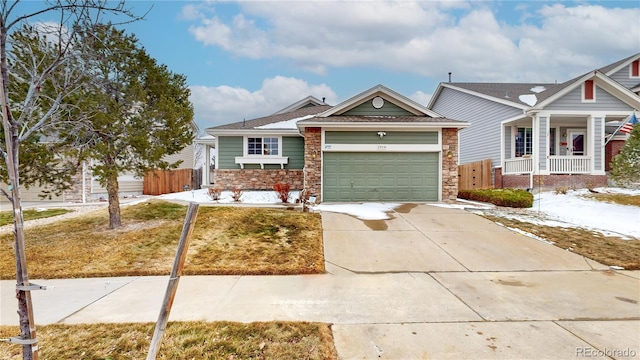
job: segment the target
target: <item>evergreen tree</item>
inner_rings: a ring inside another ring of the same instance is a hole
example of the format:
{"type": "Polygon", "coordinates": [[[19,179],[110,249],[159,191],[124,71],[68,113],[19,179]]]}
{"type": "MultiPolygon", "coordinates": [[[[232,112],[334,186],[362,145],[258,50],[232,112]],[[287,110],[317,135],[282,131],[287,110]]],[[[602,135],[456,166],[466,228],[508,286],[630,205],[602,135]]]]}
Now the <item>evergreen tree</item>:
{"type": "Polygon", "coordinates": [[[626,185],[632,183],[640,183],[640,125],[636,124],[620,153],[614,157],[611,163],[611,168],[610,175],[615,182],[621,185],[626,185]]]}
{"type": "MultiPolygon", "coordinates": [[[[0,102],[3,140],[0,146],[0,155],[6,165],[2,178],[8,180],[10,191],[0,191],[12,204],[14,229],[18,311],[20,330],[20,338],[23,342],[23,360],[37,358],[36,329],[30,292],[25,242],[24,223],[20,196],[21,180],[29,183],[29,176],[45,183],[52,179],[44,170],[31,171],[28,176],[24,176],[30,170],[22,165],[20,160],[35,161],[40,158],[37,154],[20,155],[42,146],[44,135],[58,137],[60,130],[56,126],[70,122],[62,104],[67,96],[75,92],[77,83],[76,70],[83,67],[74,67],[70,59],[81,50],[71,47],[79,29],[86,28],[99,21],[106,11],[113,17],[124,15],[129,22],[140,18],[124,7],[124,0],[48,0],[26,12],[20,5],[20,0],[0,0],[0,102]],[[59,23],[43,25],[42,29],[50,36],[44,43],[39,36],[30,39],[51,46],[41,53],[36,51],[24,57],[25,62],[13,62],[10,69],[12,42],[8,36],[31,19],[53,14],[59,23]],[[17,77],[13,74],[22,74],[17,77]]],[[[40,161],[33,164],[46,164],[51,161],[40,161]]],[[[47,156],[55,160],[52,150],[47,156]]]]}
{"type": "Polygon", "coordinates": [[[164,156],[177,153],[193,141],[193,109],[189,99],[190,92],[183,75],[175,74],[149,56],[134,36],[107,24],[95,26],[84,33],[82,39],[85,52],[84,62],[90,68],[91,80],[86,87],[80,107],[86,109],[96,109],[96,113],[87,121],[78,134],[78,138],[83,147],[82,156],[93,160],[92,173],[108,191],[110,229],[121,226],[121,221],[118,195],[119,191],[118,176],[129,171],[141,177],[147,172],[155,168],[165,169],[174,167],[179,164],[170,164],[163,160],[164,156]]]}

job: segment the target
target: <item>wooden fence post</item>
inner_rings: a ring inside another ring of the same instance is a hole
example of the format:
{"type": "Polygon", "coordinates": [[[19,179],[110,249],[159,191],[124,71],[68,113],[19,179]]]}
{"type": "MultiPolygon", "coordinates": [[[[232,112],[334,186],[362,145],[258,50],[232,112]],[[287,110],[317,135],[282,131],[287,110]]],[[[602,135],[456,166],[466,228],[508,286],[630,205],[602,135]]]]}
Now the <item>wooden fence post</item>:
{"type": "Polygon", "coordinates": [[[176,294],[179,281],[183,268],[196,219],[199,205],[192,202],[189,205],[176,255],[164,299],[156,325],[149,351],[146,360],[155,360],[160,346],[162,337],[165,331],[172,305],[176,294]]]}

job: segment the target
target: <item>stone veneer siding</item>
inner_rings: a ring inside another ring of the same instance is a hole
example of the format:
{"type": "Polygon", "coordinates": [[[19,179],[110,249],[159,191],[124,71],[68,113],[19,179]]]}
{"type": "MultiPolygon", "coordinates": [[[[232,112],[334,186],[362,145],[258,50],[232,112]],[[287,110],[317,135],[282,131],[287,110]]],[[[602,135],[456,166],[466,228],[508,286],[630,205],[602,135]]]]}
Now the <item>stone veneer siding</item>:
{"type": "Polygon", "coordinates": [[[456,201],[458,193],[458,128],[442,128],[442,135],[442,199],[443,202],[451,202],[456,201]]]}
{"type": "Polygon", "coordinates": [[[304,141],[305,145],[305,149],[304,160],[305,164],[304,185],[307,195],[316,197],[316,202],[321,202],[322,200],[321,188],[322,174],[322,159],[321,136],[321,128],[316,127],[305,128],[305,137],[304,141]]]}
{"type": "MultiPolygon", "coordinates": [[[[601,187],[607,186],[607,175],[571,174],[553,174],[551,175],[533,175],[533,183],[534,189],[551,190],[562,187],[570,189],[601,187]]],[[[516,188],[525,189],[530,187],[530,175],[502,175],[502,188],[516,188]]]]}
{"type": "Polygon", "coordinates": [[[303,190],[303,170],[273,169],[216,169],[214,172],[214,183],[213,188],[218,188],[224,190],[240,189],[243,190],[273,190],[274,184],[279,182],[289,184],[292,190],[303,190]]]}

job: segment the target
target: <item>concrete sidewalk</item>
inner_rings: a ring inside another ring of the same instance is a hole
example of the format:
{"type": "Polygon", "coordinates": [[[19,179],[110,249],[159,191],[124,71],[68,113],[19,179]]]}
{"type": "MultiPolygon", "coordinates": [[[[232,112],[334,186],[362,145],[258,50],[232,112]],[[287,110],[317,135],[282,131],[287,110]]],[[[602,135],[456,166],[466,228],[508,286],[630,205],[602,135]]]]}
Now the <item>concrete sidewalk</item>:
{"type": "MultiPolygon", "coordinates": [[[[440,359],[480,358],[501,359],[563,359],[581,357],[640,359],[640,271],[615,271],[575,254],[512,232],[476,215],[460,210],[421,205],[403,212],[394,212],[391,220],[367,222],[345,215],[325,212],[323,216],[324,240],[328,274],[303,276],[191,276],[182,278],[169,320],[243,321],[300,320],[332,323],[336,347],[342,359],[376,358],[401,359],[433,358],[440,359]]],[[[33,293],[37,324],[101,322],[155,322],[169,277],[111,278],[33,281],[50,288],[33,293]]],[[[2,281],[0,324],[17,324],[13,289],[16,281],[2,281]]]]}

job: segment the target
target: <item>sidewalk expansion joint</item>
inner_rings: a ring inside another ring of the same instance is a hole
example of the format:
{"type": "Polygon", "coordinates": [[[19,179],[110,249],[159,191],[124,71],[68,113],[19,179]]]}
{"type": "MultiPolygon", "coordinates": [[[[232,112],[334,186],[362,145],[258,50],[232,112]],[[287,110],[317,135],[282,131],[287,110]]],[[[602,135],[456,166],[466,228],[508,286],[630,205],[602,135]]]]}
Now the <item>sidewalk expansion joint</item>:
{"type": "Polygon", "coordinates": [[[132,277],[129,281],[125,281],[119,286],[115,288],[111,291],[106,291],[106,286],[114,284],[111,282],[105,283],[105,293],[101,296],[92,301],[84,306],[80,308],[53,323],[63,323],[67,319],[79,313],[88,307],[96,303],[102,299],[108,296],[122,288],[140,279],[144,278],[144,276],[138,276],[136,277],[132,277]]]}

